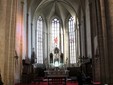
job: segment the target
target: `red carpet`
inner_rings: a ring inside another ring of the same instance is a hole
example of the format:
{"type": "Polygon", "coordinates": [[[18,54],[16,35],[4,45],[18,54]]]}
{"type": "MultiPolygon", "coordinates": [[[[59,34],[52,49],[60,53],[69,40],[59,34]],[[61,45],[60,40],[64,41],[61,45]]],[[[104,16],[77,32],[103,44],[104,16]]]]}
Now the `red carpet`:
{"type": "MultiPolygon", "coordinates": [[[[48,85],[48,83],[46,82],[41,82],[40,84],[36,83],[26,84],[14,84],[17,85],[48,85]]],[[[67,82],[67,85],[78,85],[77,82],[67,82]]],[[[59,85],[63,85],[61,84],[59,84],[59,85]]],[[[54,85],[54,84],[53,83],[53,85],[54,85]]],[[[58,85],[58,84],[57,84],[57,85],[58,85]]]]}

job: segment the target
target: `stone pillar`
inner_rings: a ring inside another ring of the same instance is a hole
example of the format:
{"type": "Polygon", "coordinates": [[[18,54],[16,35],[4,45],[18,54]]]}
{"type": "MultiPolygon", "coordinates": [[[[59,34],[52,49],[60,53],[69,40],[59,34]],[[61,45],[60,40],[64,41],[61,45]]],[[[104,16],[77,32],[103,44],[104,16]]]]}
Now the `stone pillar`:
{"type": "Polygon", "coordinates": [[[99,47],[100,57],[99,55],[100,59],[100,67],[101,71],[100,69],[101,82],[103,85],[106,84],[110,84],[110,80],[109,69],[109,61],[108,46],[108,40],[107,42],[108,38],[107,32],[106,17],[105,4],[107,4],[103,1],[105,0],[100,0],[100,2],[96,3],[97,5],[99,3],[100,5],[98,9],[98,12],[100,9],[100,14],[97,16],[99,20],[98,23],[99,27],[98,28],[98,35],[99,47]],[[99,18],[100,16],[100,20],[99,18]]]}
{"type": "MultiPolygon", "coordinates": [[[[96,31],[100,29],[98,25],[100,24],[98,24],[99,20],[98,22],[98,16],[97,18],[98,14],[98,11],[100,11],[96,8],[98,8],[96,2],[96,0],[89,0],[90,16],[91,30],[91,43],[92,57],[92,68],[93,82],[100,82],[100,58],[99,58],[100,56],[99,53],[97,58],[98,47],[99,49],[98,40],[98,31],[96,31]]],[[[104,48],[101,48],[102,53],[103,52],[102,49],[104,48]]],[[[101,56],[103,57],[102,54],[101,56]]],[[[100,32],[99,34],[101,34],[100,32]]]]}
{"type": "MultiPolygon", "coordinates": [[[[107,35],[107,39],[108,45],[107,43],[108,47],[107,51],[108,49],[108,56],[107,57],[109,58],[108,63],[105,64],[109,65],[109,73],[108,71],[109,75],[110,79],[109,77],[110,85],[113,84],[113,62],[112,64],[113,60],[113,8],[112,10],[113,6],[113,0],[104,0],[106,2],[103,2],[105,4],[100,6],[103,8],[102,11],[105,9],[105,12],[106,16],[105,14],[106,22],[106,31],[108,34],[107,35]]],[[[102,3],[103,0],[101,0],[102,3]]]]}
{"type": "Polygon", "coordinates": [[[0,23],[0,72],[2,79],[3,83],[5,79],[4,76],[4,65],[5,61],[4,63],[5,59],[5,53],[4,55],[5,49],[5,35],[6,21],[6,10],[7,4],[7,0],[0,0],[0,20],[1,18],[0,23]]]}
{"type": "Polygon", "coordinates": [[[92,34],[91,32],[92,42],[92,51],[93,59],[92,57],[93,61],[93,81],[101,81],[102,85],[105,84],[109,83],[109,72],[108,57],[108,53],[107,38],[107,31],[106,24],[105,11],[104,0],[99,0],[101,1],[97,0],[89,0],[90,2],[90,8],[91,24],[91,28],[92,32],[91,30],[92,34]]]}
{"type": "Polygon", "coordinates": [[[4,59],[4,64],[1,65],[4,65],[4,68],[1,68],[4,70],[4,74],[1,75],[3,75],[3,79],[4,85],[14,85],[14,61],[15,45],[15,36],[16,20],[16,15],[17,1],[15,0],[3,0],[1,1],[6,3],[1,3],[7,7],[2,7],[7,9],[3,10],[3,14],[5,10],[6,11],[5,15],[4,13],[2,17],[6,17],[2,19],[4,20],[2,21],[6,21],[4,23],[4,27],[1,28],[4,29],[4,32],[1,33],[4,33],[4,36],[1,36],[3,37],[1,38],[6,40],[4,41],[5,40],[1,41],[5,44],[1,46],[4,46],[4,53],[3,51],[4,55],[3,57],[4,59]]]}
{"type": "Polygon", "coordinates": [[[64,44],[63,42],[64,46],[64,64],[67,64],[65,65],[70,66],[70,62],[69,51],[69,41],[68,43],[69,39],[68,32],[68,27],[67,29],[68,25],[66,27],[63,21],[63,36],[65,38],[63,40],[64,44]]]}

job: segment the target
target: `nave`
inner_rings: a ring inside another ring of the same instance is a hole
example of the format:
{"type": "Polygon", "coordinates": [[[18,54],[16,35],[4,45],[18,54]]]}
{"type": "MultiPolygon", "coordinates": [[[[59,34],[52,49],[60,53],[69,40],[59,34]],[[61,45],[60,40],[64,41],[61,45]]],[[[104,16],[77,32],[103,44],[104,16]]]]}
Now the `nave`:
{"type": "Polygon", "coordinates": [[[107,85],[113,85],[113,27],[113,0],[0,0],[0,58],[0,84],[3,85],[28,84],[34,84],[34,81],[41,81],[41,84],[46,84],[50,83],[54,81],[62,80],[63,84],[75,84],[74,82],[85,84],[91,84],[98,85],[96,84],[107,85]],[[41,71],[41,73],[37,72],[41,71]],[[36,79],[39,78],[39,80],[36,79]]]}

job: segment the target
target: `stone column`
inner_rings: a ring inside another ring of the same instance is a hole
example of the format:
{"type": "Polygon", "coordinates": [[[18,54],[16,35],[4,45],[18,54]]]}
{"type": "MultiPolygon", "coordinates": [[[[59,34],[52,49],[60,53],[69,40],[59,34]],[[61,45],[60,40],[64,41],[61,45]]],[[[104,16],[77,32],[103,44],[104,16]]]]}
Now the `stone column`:
{"type": "Polygon", "coordinates": [[[98,28],[98,37],[99,41],[98,39],[99,43],[99,45],[100,57],[99,55],[100,59],[100,67],[101,71],[100,69],[101,83],[104,85],[105,84],[109,84],[110,82],[109,67],[109,61],[108,46],[108,40],[107,42],[108,39],[106,23],[106,15],[105,11],[106,13],[105,8],[105,4],[104,0],[100,0],[100,2],[95,3],[98,4],[99,3],[100,4],[100,8],[96,9],[99,11],[100,9],[100,14],[96,17],[98,17],[98,20],[100,15],[100,19],[98,23],[99,27],[98,28]]]}
{"type": "Polygon", "coordinates": [[[107,51],[108,49],[108,56],[107,56],[109,59],[107,63],[105,64],[109,65],[109,72],[108,70],[109,75],[110,79],[109,77],[110,85],[113,84],[113,0],[104,0],[106,2],[104,2],[101,0],[101,3],[103,2],[104,3],[100,5],[102,6],[101,7],[103,12],[104,9],[105,14],[106,15],[101,18],[105,17],[106,19],[105,24],[106,22],[106,30],[105,30],[108,34],[107,35],[107,39],[106,39],[108,43],[107,42],[108,47],[107,51]]]}
{"type": "Polygon", "coordinates": [[[4,66],[5,61],[4,63],[5,59],[5,53],[4,55],[5,49],[5,35],[6,21],[6,10],[7,4],[7,0],[0,0],[0,20],[1,18],[0,23],[0,72],[2,79],[3,83],[5,79],[4,76],[4,69],[5,71],[4,66]]]}
{"type": "MultiPolygon", "coordinates": [[[[4,79],[3,77],[4,81],[4,85],[14,85],[14,60],[15,46],[15,36],[16,22],[16,15],[17,1],[15,0],[7,0],[7,1],[5,0],[7,4],[6,7],[6,15],[3,17],[7,17],[3,20],[5,20],[5,24],[4,22],[5,25],[3,29],[5,30],[5,34],[4,32],[5,36],[5,42],[3,46],[5,46],[5,48],[4,53],[5,53],[3,57],[4,57],[4,79]]],[[[4,6],[4,3],[3,4],[4,6]]]]}

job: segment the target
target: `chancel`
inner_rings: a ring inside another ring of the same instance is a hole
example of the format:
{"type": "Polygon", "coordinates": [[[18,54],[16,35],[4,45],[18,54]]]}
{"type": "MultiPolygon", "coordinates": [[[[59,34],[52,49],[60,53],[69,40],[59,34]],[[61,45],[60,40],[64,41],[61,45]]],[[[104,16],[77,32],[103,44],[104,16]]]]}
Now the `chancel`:
{"type": "Polygon", "coordinates": [[[47,84],[54,85],[113,85],[113,27],[113,0],[0,0],[0,58],[0,84],[7,85],[49,85],[47,84]]]}

